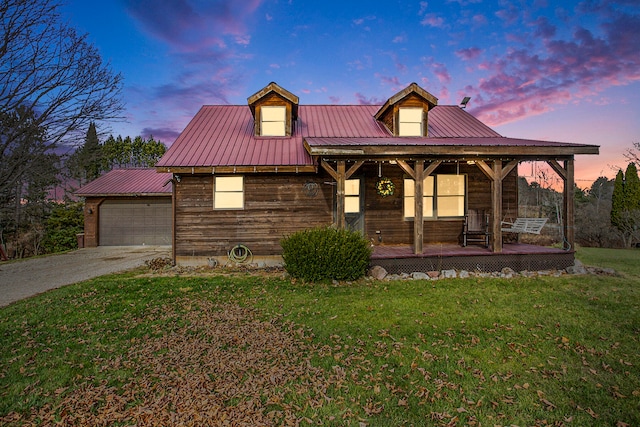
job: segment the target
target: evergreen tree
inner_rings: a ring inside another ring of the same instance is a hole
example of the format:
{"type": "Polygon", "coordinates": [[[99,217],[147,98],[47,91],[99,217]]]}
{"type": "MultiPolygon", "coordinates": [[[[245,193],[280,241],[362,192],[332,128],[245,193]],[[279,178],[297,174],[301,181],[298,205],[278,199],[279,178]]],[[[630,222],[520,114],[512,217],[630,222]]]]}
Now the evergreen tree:
{"type": "Polygon", "coordinates": [[[620,169],[617,174],[614,183],[614,187],[612,195],[611,222],[611,224],[617,228],[619,228],[622,226],[621,221],[622,214],[624,210],[625,206],[624,199],[624,175],[622,170],[620,169]]]}
{"type": "Polygon", "coordinates": [[[103,171],[102,147],[98,138],[95,123],[91,122],[86,134],[83,146],[77,149],[69,158],[67,162],[67,167],[71,176],[77,179],[80,185],[82,185],[99,177],[103,171]]]}
{"type": "Polygon", "coordinates": [[[103,166],[105,170],[110,170],[118,168],[126,168],[153,167],[166,151],[166,147],[162,142],[154,140],[152,136],[147,139],[137,136],[132,140],[129,136],[123,138],[119,135],[116,139],[111,135],[105,142],[103,149],[103,166]]]}
{"type": "Polygon", "coordinates": [[[625,172],[624,194],[625,206],[626,210],[633,211],[640,210],[640,181],[635,163],[629,163],[625,172]]]}

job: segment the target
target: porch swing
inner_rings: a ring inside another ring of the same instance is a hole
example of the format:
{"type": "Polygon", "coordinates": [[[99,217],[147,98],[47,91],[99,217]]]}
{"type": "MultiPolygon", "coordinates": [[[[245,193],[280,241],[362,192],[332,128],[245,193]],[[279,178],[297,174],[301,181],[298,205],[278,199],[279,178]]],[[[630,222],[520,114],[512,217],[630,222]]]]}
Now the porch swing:
{"type": "MultiPolygon", "coordinates": [[[[519,234],[524,233],[540,235],[542,229],[548,220],[548,218],[517,217],[514,221],[511,217],[510,221],[506,221],[506,218],[501,221],[501,231],[506,232],[519,234]]],[[[532,161],[532,177],[533,175],[533,163],[532,161]]],[[[509,208],[506,210],[510,211],[509,208]]]]}

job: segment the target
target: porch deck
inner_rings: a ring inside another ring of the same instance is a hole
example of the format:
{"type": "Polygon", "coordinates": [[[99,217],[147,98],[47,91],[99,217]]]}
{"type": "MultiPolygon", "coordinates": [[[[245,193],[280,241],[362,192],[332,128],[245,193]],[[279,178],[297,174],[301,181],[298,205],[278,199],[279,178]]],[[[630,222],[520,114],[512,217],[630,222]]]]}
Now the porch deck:
{"type": "Polygon", "coordinates": [[[511,268],[515,271],[531,271],[555,269],[564,269],[574,264],[574,251],[566,251],[561,249],[520,243],[505,243],[501,253],[495,253],[484,247],[471,245],[466,247],[454,244],[437,244],[425,245],[422,254],[414,254],[412,245],[383,245],[375,246],[371,258],[371,265],[380,265],[393,274],[453,269],[460,270],[490,272],[499,271],[506,267],[511,268]]]}

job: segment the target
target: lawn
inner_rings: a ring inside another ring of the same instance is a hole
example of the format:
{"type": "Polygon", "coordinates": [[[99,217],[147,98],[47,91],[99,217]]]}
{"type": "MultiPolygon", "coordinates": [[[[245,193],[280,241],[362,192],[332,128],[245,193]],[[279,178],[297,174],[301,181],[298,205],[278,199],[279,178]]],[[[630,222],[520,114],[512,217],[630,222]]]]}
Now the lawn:
{"type": "Polygon", "coordinates": [[[581,248],[578,254],[585,264],[615,268],[617,276],[574,276],[503,279],[456,279],[436,281],[364,281],[335,285],[305,284],[283,279],[281,274],[212,271],[154,274],[143,270],[100,278],[56,290],[0,309],[0,424],[5,425],[174,425],[345,425],[366,426],[429,425],[457,426],[532,425],[591,425],[640,426],[640,283],[639,252],[581,248]]]}

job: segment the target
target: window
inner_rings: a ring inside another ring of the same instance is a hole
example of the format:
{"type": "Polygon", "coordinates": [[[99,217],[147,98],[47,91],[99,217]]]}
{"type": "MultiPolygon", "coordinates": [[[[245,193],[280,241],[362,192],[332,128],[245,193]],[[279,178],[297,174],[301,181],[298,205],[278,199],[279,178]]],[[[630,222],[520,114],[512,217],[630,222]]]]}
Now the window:
{"type": "Polygon", "coordinates": [[[286,114],[286,107],[282,106],[261,106],[261,136],[285,136],[286,134],[285,130],[286,114]]]}
{"type": "MultiPolygon", "coordinates": [[[[423,217],[434,217],[433,213],[434,205],[433,201],[434,197],[434,176],[429,175],[424,179],[423,190],[423,217]]],[[[415,215],[415,181],[409,177],[404,180],[404,202],[405,218],[413,218],[415,215]]]]}
{"type": "Polygon", "coordinates": [[[360,213],[360,179],[350,179],[345,181],[345,213],[360,213]]]}
{"type": "Polygon", "coordinates": [[[244,209],[244,193],[243,176],[216,176],[214,179],[214,209],[244,209]]]}
{"type": "Polygon", "coordinates": [[[423,108],[399,108],[399,136],[423,136],[423,108]]]}
{"type": "MultiPolygon", "coordinates": [[[[444,217],[460,217],[464,216],[466,185],[465,175],[444,175],[439,175],[425,177],[423,189],[423,217],[427,218],[444,217]]],[[[405,218],[413,218],[415,215],[415,186],[413,179],[407,178],[404,181],[404,206],[405,218]]]]}
{"type": "Polygon", "coordinates": [[[465,192],[465,175],[437,175],[437,212],[439,217],[457,217],[464,216],[465,192]]]}

